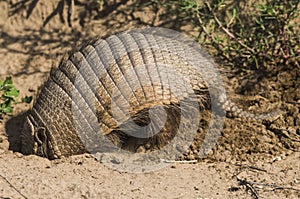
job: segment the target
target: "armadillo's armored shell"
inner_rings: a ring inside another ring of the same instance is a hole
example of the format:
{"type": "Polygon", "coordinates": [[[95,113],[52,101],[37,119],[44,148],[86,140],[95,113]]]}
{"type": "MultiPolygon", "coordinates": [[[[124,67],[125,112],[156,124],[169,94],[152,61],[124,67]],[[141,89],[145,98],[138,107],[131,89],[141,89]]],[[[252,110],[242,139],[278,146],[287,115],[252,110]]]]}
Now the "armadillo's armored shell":
{"type": "MultiPolygon", "coordinates": [[[[43,87],[30,113],[26,119],[22,133],[22,152],[26,154],[34,153],[51,158],[83,153],[95,138],[94,132],[98,132],[104,135],[109,135],[118,137],[118,130],[133,131],[131,137],[147,138],[143,132],[135,132],[135,123],[129,123],[131,117],[136,124],[140,122],[145,126],[149,121],[149,108],[160,105],[166,108],[168,116],[157,114],[152,118],[155,124],[151,128],[161,125],[160,121],[167,123],[170,127],[164,127],[165,133],[173,134],[175,130],[179,128],[177,123],[184,121],[178,114],[176,108],[180,107],[180,102],[186,99],[197,102],[202,107],[204,95],[208,90],[208,84],[212,84],[218,80],[217,73],[212,72],[213,64],[199,48],[194,46],[188,39],[184,40],[172,32],[158,33],[152,30],[143,30],[124,33],[112,36],[104,40],[98,39],[90,43],[74,54],[68,59],[62,62],[58,68],[52,70],[49,78],[43,87]],[[193,63],[198,63],[196,67],[193,63]]],[[[191,123],[198,124],[195,114],[189,113],[192,118],[186,118],[191,123]]],[[[194,107],[196,113],[199,107],[194,107]]]]}

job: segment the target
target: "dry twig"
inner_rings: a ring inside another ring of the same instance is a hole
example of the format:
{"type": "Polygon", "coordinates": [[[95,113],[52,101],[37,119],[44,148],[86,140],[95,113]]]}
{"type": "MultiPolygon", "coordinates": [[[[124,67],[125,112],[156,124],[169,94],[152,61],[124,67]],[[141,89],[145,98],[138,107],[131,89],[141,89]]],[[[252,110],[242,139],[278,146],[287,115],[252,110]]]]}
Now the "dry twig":
{"type": "Polygon", "coordinates": [[[207,6],[209,10],[212,14],[214,18],[217,23],[221,28],[229,37],[233,39],[237,42],[242,46],[248,50],[252,53],[254,54],[255,53],[254,49],[253,49],[249,47],[245,44],[236,38],[228,29],[224,27],[213,11],[208,1],[205,1],[205,3],[207,6]]]}
{"type": "Polygon", "coordinates": [[[257,190],[256,189],[255,185],[260,186],[268,187],[272,187],[273,189],[273,191],[277,189],[286,189],[295,191],[300,193],[300,189],[298,189],[291,187],[280,186],[275,184],[262,183],[262,182],[249,181],[245,179],[240,178],[238,175],[246,169],[254,170],[264,172],[268,172],[265,169],[254,166],[249,165],[235,164],[235,165],[240,167],[238,171],[232,176],[236,178],[239,183],[239,185],[245,186],[246,187],[246,191],[250,191],[253,198],[255,199],[259,199],[259,195],[257,190]]]}
{"type": "Polygon", "coordinates": [[[9,185],[10,187],[14,189],[17,193],[25,199],[28,199],[28,197],[27,197],[18,190],[8,179],[7,181],[7,177],[6,179],[3,175],[0,174],[0,177],[6,181],[9,185]]]}

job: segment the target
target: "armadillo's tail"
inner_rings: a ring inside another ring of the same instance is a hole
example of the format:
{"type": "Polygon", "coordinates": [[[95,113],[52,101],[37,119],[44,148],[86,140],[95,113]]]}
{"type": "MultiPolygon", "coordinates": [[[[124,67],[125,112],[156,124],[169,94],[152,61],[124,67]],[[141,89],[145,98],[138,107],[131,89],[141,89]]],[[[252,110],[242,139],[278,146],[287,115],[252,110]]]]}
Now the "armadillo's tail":
{"type": "Polygon", "coordinates": [[[235,103],[230,100],[226,100],[223,104],[222,102],[222,108],[230,113],[235,116],[248,119],[256,120],[260,120],[271,119],[276,117],[282,113],[282,111],[278,109],[270,112],[262,113],[253,113],[246,111],[245,111],[237,106],[235,103]]]}

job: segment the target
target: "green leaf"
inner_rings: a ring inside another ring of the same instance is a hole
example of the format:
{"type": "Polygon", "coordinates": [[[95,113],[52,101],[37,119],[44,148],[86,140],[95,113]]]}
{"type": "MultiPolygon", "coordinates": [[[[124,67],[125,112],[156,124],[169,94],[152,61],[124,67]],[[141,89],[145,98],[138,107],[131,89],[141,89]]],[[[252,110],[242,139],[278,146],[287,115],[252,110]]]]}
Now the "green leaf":
{"type": "Polygon", "coordinates": [[[31,102],[33,98],[32,96],[26,96],[22,98],[22,102],[25,103],[31,103],[31,102]]]}
{"type": "Polygon", "coordinates": [[[2,89],[0,90],[5,91],[10,90],[11,89],[16,87],[14,85],[10,83],[5,83],[4,81],[2,89]]]}
{"type": "Polygon", "coordinates": [[[8,85],[12,85],[13,84],[11,76],[10,76],[6,77],[6,78],[3,84],[4,86],[8,85]]]}
{"type": "Polygon", "coordinates": [[[13,87],[14,88],[12,88],[4,93],[4,97],[13,97],[11,98],[15,97],[18,97],[19,95],[19,90],[17,90],[17,89],[13,87]]]}
{"type": "Polygon", "coordinates": [[[9,106],[7,107],[1,108],[1,111],[7,114],[8,113],[12,113],[13,111],[13,107],[9,106]]]}
{"type": "Polygon", "coordinates": [[[236,9],[237,8],[233,8],[233,13],[232,11],[233,18],[236,17],[236,12],[237,14],[236,9]]]}

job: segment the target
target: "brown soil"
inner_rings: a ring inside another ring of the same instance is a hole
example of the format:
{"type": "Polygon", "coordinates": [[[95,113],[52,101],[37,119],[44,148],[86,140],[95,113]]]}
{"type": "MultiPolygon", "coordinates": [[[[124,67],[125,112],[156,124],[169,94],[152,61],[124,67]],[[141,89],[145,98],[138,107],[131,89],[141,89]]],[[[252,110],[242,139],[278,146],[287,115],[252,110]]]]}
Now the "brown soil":
{"type": "MultiPolygon", "coordinates": [[[[206,159],[198,159],[197,150],[200,143],[196,140],[182,159],[191,160],[195,159],[200,160],[195,164],[185,164],[177,163],[155,172],[140,174],[119,173],[108,168],[98,162],[88,154],[52,161],[32,155],[24,156],[19,153],[20,147],[19,133],[24,118],[23,113],[29,109],[31,105],[18,104],[13,115],[5,118],[0,124],[0,198],[250,198],[254,197],[253,192],[257,191],[260,198],[300,198],[300,68],[279,67],[269,72],[255,71],[238,72],[228,69],[224,70],[227,77],[225,81],[229,97],[245,110],[256,112],[265,112],[279,106],[283,113],[275,120],[265,121],[248,120],[232,117],[226,119],[225,126],[217,144],[206,159]],[[252,186],[250,182],[257,182],[252,186]]],[[[97,35],[103,37],[128,29],[149,26],[159,26],[176,29],[192,36],[196,34],[196,30],[190,25],[176,23],[173,19],[160,19],[156,13],[148,7],[132,9],[134,2],[130,1],[122,1],[127,3],[116,6],[107,6],[100,13],[96,13],[91,2],[88,10],[76,5],[71,19],[72,27],[67,22],[67,5],[63,6],[62,18],[66,21],[63,23],[57,13],[43,28],[43,23],[57,6],[57,1],[39,1],[28,18],[27,16],[30,5],[26,4],[19,7],[10,7],[14,3],[21,1],[12,1],[0,1],[0,78],[11,75],[22,96],[29,95],[36,96],[39,87],[45,80],[52,66],[57,66],[64,55],[81,43],[97,35]]]]}

